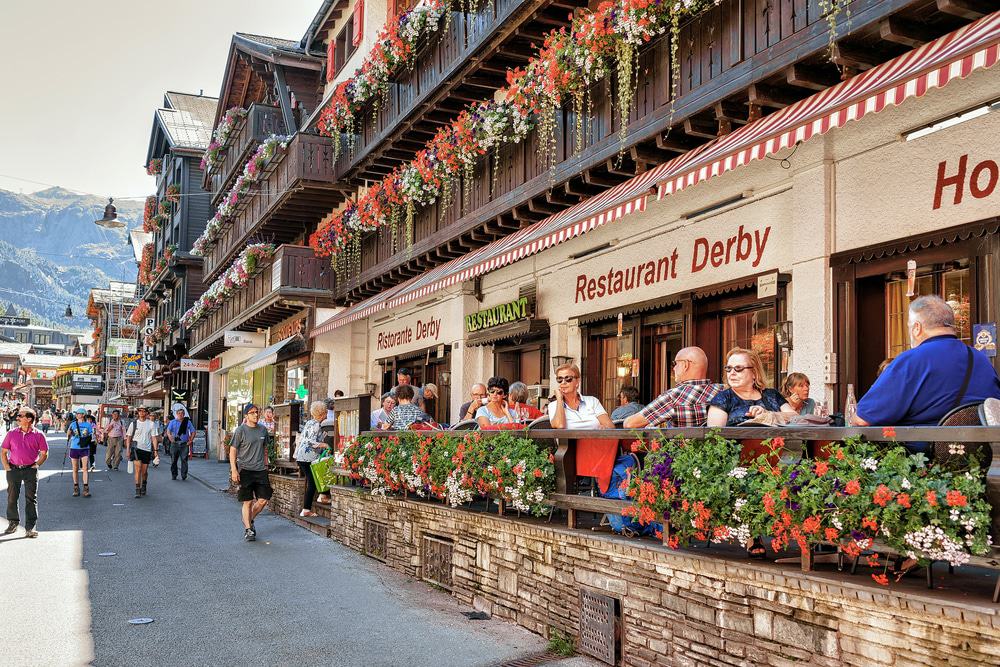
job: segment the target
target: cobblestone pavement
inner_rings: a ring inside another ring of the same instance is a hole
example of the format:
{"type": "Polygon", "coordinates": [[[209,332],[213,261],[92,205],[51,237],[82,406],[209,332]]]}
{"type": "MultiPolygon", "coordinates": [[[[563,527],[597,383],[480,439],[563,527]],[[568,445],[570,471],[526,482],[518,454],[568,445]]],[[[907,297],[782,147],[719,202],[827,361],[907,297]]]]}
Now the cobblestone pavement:
{"type": "MultiPolygon", "coordinates": [[[[358,665],[493,665],[544,652],[544,640],[516,626],[496,620],[470,622],[454,599],[265,511],[257,520],[258,542],[244,544],[237,502],[219,490],[227,485],[227,466],[213,461],[193,460],[189,481],[171,481],[167,464],[150,472],[148,496],[134,500],[132,482],[123,462],[121,472],[100,470],[92,475],[91,498],[71,497],[70,473],[60,471],[65,439],[51,436],[52,451],[39,483],[39,539],[25,539],[23,527],[13,535],[0,538],[0,560],[6,577],[0,587],[0,615],[5,621],[0,633],[0,663],[15,665],[358,665]],[[155,619],[151,624],[134,626],[127,622],[140,616],[155,619]]],[[[6,482],[0,480],[0,500],[6,504],[6,482]]]]}

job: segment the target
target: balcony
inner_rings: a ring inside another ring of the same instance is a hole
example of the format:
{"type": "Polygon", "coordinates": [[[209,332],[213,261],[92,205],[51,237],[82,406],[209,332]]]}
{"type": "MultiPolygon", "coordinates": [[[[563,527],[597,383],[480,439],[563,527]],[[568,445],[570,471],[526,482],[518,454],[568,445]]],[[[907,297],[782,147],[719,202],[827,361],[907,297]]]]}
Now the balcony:
{"type": "Polygon", "coordinates": [[[287,132],[280,108],[257,104],[252,104],[248,110],[247,116],[242,123],[231,135],[223,151],[220,162],[205,172],[204,188],[213,193],[213,205],[217,205],[225,193],[242,170],[251,154],[262,141],[273,134],[283,135],[287,132]]]}
{"type": "Polygon", "coordinates": [[[376,179],[387,173],[386,166],[402,159],[410,159],[434,133],[435,126],[453,117],[468,103],[482,100],[502,85],[505,68],[523,63],[545,30],[568,23],[565,17],[576,7],[587,3],[572,0],[497,0],[493,2],[481,2],[478,10],[469,13],[453,12],[448,30],[436,33],[416,57],[412,68],[399,74],[391,84],[387,99],[374,114],[370,106],[358,114],[353,150],[344,149],[338,158],[335,171],[338,178],[376,179]],[[529,34],[524,27],[533,22],[535,30],[529,34]]]}
{"type": "Polygon", "coordinates": [[[300,133],[293,137],[283,155],[275,156],[265,176],[252,187],[256,192],[238,212],[234,221],[223,231],[221,236],[204,256],[204,281],[209,284],[246,245],[250,237],[260,237],[277,244],[292,242],[301,236],[345,198],[345,186],[336,183],[333,166],[333,146],[328,138],[300,133]]]}
{"type": "Polygon", "coordinates": [[[311,248],[293,245],[282,245],[278,249],[272,261],[264,266],[257,275],[253,276],[247,285],[221,306],[193,324],[190,331],[190,357],[208,358],[223,351],[223,335],[226,330],[254,331],[272,326],[310,306],[329,307],[333,305],[333,291],[335,287],[335,276],[328,259],[316,257],[311,248]]]}
{"type": "Polygon", "coordinates": [[[395,253],[390,234],[375,234],[362,241],[361,273],[338,287],[337,299],[353,303],[586,199],[759,118],[840,82],[840,67],[850,74],[875,66],[967,23],[972,17],[937,8],[943,4],[914,0],[857,0],[850,5],[850,33],[845,21],[838,22],[838,45],[831,63],[829,25],[816,3],[785,0],[764,3],[724,0],[685,24],[679,34],[679,78],[674,82],[670,64],[670,42],[665,36],[648,44],[639,54],[638,81],[634,102],[626,119],[620,118],[615,101],[615,81],[606,79],[591,87],[591,117],[584,119],[577,146],[577,117],[569,105],[556,114],[556,143],[551,170],[540,150],[535,132],[522,143],[503,146],[497,170],[490,155],[479,162],[471,184],[457,183],[454,200],[448,208],[437,204],[417,211],[412,248],[395,253]],[[918,24],[927,28],[920,38],[901,36],[898,27],[918,24]],[[628,126],[624,148],[618,134],[623,122],[628,126]]]}

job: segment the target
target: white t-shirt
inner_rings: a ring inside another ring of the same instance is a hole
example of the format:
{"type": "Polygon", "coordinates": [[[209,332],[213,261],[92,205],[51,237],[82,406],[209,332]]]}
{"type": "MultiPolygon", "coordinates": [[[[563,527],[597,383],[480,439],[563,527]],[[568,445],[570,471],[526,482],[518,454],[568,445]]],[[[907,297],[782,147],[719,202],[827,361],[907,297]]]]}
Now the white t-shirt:
{"type": "Polygon", "coordinates": [[[136,419],[129,428],[128,433],[132,435],[132,444],[138,449],[144,451],[152,451],[152,438],[157,432],[157,425],[155,421],[149,419],[143,420],[136,419]]]}
{"type": "MultiPolygon", "coordinates": [[[[565,404],[566,429],[595,429],[600,428],[599,416],[607,413],[600,401],[595,397],[581,395],[579,409],[574,410],[565,404]]],[[[557,403],[562,397],[558,397],[548,403],[547,408],[548,415],[550,419],[554,417],[557,403]]]]}

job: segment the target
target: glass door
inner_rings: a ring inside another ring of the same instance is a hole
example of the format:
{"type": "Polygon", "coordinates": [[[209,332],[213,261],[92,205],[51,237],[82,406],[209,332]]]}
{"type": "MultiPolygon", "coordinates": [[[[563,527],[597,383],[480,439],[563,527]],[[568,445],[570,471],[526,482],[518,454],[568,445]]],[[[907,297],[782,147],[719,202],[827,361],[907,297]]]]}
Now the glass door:
{"type": "Polygon", "coordinates": [[[683,346],[683,324],[681,320],[660,324],[644,326],[642,330],[640,365],[638,384],[640,395],[640,402],[648,403],[675,384],[672,373],[674,361],[677,354],[683,346]]]}

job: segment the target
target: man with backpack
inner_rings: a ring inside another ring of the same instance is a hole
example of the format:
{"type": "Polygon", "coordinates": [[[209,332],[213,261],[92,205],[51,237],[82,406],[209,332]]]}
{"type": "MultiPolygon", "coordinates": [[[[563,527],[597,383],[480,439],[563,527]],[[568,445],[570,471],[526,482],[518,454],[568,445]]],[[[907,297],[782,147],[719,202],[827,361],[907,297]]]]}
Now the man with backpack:
{"type": "Polygon", "coordinates": [[[125,433],[126,456],[135,461],[134,469],[135,481],[135,499],[146,495],[148,476],[148,467],[153,457],[153,453],[157,448],[156,423],[148,418],[148,409],[141,405],[137,410],[138,415],[136,420],[131,423],[125,433]]]}
{"type": "Polygon", "coordinates": [[[68,424],[67,435],[69,439],[69,454],[72,465],[73,497],[79,497],[80,493],[78,474],[82,468],[83,488],[83,497],[90,497],[89,484],[89,460],[91,448],[96,447],[95,431],[93,426],[87,418],[87,411],[79,407],[75,412],[76,420],[68,424]]]}
{"type": "Polygon", "coordinates": [[[178,476],[178,461],[180,461],[180,467],[181,481],[186,480],[188,473],[188,462],[190,447],[196,433],[194,425],[183,405],[178,403],[173,406],[175,417],[166,425],[165,436],[169,443],[169,451],[171,458],[171,471],[172,479],[176,480],[178,476]]]}

